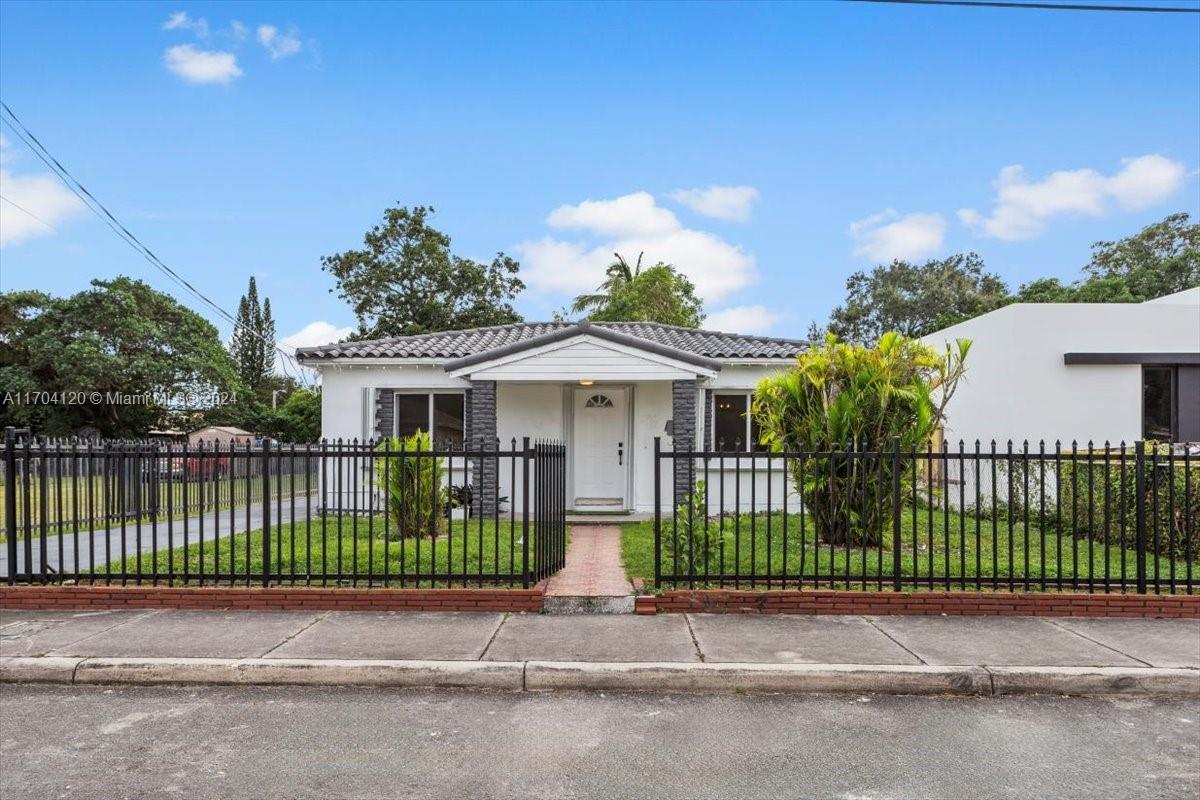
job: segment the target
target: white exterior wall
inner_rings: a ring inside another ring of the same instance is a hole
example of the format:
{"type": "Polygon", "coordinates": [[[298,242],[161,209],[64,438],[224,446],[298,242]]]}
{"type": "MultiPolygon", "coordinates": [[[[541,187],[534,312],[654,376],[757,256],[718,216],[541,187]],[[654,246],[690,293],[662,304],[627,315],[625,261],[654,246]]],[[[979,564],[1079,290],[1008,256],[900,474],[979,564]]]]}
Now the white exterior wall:
{"type": "MultiPolygon", "coordinates": [[[[373,361],[369,364],[319,364],[322,375],[322,437],[333,440],[371,437],[374,423],[374,393],[376,388],[468,389],[470,376],[452,377],[438,364],[390,364],[373,361]]],[[[630,386],[632,403],[629,454],[631,475],[629,500],[633,511],[651,512],[654,504],[654,436],[662,437],[663,449],[670,449],[672,441],[663,431],[672,416],[672,379],[694,377],[669,364],[658,364],[654,380],[628,380],[629,370],[641,368],[629,354],[606,351],[618,355],[622,378],[607,384],[630,386]]],[[[480,379],[497,379],[497,426],[502,450],[507,450],[515,436],[519,448],[523,437],[555,439],[570,443],[570,393],[579,381],[530,381],[533,372],[514,373],[508,383],[490,372],[473,376],[480,379]]],[[[701,379],[696,388],[753,390],[763,377],[787,367],[790,361],[727,365],[712,378],[701,379]]],[[[514,479],[507,459],[500,460],[500,491],[519,510],[522,494],[519,460],[514,479]]],[[[669,513],[672,502],[670,461],[663,461],[662,478],[663,509],[669,513]]],[[[726,509],[732,511],[735,481],[733,460],[726,460],[726,509]]],[[[772,505],[779,506],[784,477],[777,469],[772,481],[772,505]]],[[[742,508],[750,508],[750,477],[742,475],[742,508]]],[[[695,440],[702,448],[703,408],[698,401],[695,440]]],[[[766,498],[766,477],[758,476],[755,491],[761,508],[766,498]]],[[[715,504],[717,489],[714,461],[712,495],[715,504]]],[[[456,465],[454,483],[461,483],[464,477],[456,465]]],[[[749,469],[749,459],[742,459],[743,469],[749,469]]],[[[697,465],[697,478],[702,477],[702,464],[697,465]]],[[[606,362],[616,368],[618,358],[606,362]]],[[[348,495],[343,501],[348,505],[354,501],[348,495]]],[[[606,359],[605,353],[593,352],[595,356],[606,359]]]]}
{"type": "Polygon", "coordinates": [[[922,341],[937,348],[958,338],[972,339],[966,373],[947,411],[946,438],[953,449],[961,437],[971,449],[978,438],[985,450],[994,438],[1002,450],[1011,438],[1016,449],[1028,438],[1033,450],[1043,438],[1050,449],[1057,438],[1067,447],[1071,441],[1132,442],[1141,437],[1141,367],[1137,365],[1064,365],[1065,352],[1200,352],[1200,305],[1188,302],[1132,304],[1015,304],[926,336],[922,341]]]}

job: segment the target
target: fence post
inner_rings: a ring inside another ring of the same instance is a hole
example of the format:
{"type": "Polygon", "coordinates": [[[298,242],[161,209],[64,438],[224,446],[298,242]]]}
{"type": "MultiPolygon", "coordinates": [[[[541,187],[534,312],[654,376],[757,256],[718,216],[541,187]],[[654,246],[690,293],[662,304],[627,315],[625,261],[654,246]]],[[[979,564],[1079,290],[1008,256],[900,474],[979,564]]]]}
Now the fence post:
{"type": "Polygon", "coordinates": [[[529,505],[530,493],[529,489],[530,479],[530,437],[524,436],[522,442],[522,530],[523,564],[522,576],[523,588],[529,589],[530,526],[529,521],[530,512],[529,505]]]}
{"type": "Polygon", "coordinates": [[[900,439],[895,435],[892,439],[891,466],[892,478],[891,493],[893,548],[893,589],[896,593],[901,591],[901,553],[902,549],[901,532],[901,498],[900,439]]]}
{"type": "Polygon", "coordinates": [[[661,437],[655,435],[653,445],[654,465],[653,469],[654,491],[654,568],[655,586],[659,587],[662,583],[661,576],[661,437]]]}
{"type": "Polygon", "coordinates": [[[9,426],[4,429],[4,442],[5,450],[4,461],[6,490],[5,495],[5,528],[7,539],[8,579],[9,585],[16,585],[18,551],[17,544],[17,528],[16,497],[17,493],[16,476],[16,454],[15,450],[16,428],[9,426]]]}
{"type": "Polygon", "coordinates": [[[1137,590],[1139,594],[1146,594],[1146,543],[1145,496],[1145,443],[1142,439],[1135,442],[1135,504],[1136,546],[1137,590]]]}
{"type": "MultiPolygon", "coordinates": [[[[262,582],[263,588],[268,588],[270,584],[271,522],[270,471],[271,442],[270,438],[264,438],[262,444],[262,507],[263,511],[262,556],[263,565],[262,582]]],[[[249,508],[251,498],[247,495],[247,508],[249,508]]]]}

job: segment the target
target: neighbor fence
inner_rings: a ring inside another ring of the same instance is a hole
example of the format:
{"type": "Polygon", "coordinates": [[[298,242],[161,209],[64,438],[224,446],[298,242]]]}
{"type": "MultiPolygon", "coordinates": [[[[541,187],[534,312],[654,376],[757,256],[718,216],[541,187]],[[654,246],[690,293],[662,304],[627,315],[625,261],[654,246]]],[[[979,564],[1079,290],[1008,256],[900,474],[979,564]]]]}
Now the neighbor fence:
{"type": "Polygon", "coordinates": [[[908,450],[893,442],[882,448],[845,447],[799,452],[664,450],[656,439],[654,545],[656,585],[665,588],[839,588],[882,591],[925,590],[974,590],[1196,593],[1200,553],[1200,460],[1196,446],[1136,442],[1132,445],[991,444],[908,450]]]}
{"type": "Polygon", "coordinates": [[[314,444],[213,444],[194,446],[147,442],[50,440],[10,428],[5,431],[2,485],[5,544],[0,550],[0,572],[10,583],[96,583],[190,585],[467,587],[472,586],[529,586],[561,568],[565,555],[565,448],[562,443],[512,439],[507,447],[494,440],[463,448],[408,450],[402,441],[324,441],[314,444]]]}

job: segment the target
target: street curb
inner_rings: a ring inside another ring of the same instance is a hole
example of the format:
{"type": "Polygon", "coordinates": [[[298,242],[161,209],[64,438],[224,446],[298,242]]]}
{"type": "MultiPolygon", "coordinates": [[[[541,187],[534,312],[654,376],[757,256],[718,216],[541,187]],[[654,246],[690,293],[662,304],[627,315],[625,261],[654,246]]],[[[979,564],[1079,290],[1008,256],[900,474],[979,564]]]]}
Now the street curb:
{"type": "Polygon", "coordinates": [[[992,677],[993,694],[1164,694],[1186,696],[1200,696],[1200,670],[1178,668],[1075,667],[987,667],[992,677]]]}
{"type": "Polygon", "coordinates": [[[576,689],[675,692],[727,692],[946,694],[982,695],[992,693],[988,672],[980,667],[947,667],[888,665],[866,665],[644,662],[637,663],[543,662],[530,661],[526,665],[525,688],[529,691],[576,689]]]}
{"type": "Polygon", "coordinates": [[[1020,667],[669,662],[514,662],[316,659],[0,657],[0,683],[38,683],[88,685],[175,685],[342,686],[483,689],[538,692],[574,690],[664,692],[736,692],[926,694],[985,696],[1029,694],[1200,696],[1200,670],[1173,668],[1088,667],[1020,667]]]}

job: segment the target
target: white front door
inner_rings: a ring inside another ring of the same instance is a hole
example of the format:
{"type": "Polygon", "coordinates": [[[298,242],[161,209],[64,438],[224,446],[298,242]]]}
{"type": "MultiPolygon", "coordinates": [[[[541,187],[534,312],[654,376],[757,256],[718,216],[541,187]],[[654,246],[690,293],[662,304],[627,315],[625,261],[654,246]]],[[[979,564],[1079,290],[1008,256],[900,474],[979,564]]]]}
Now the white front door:
{"type": "Polygon", "coordinates": [[[573,448],[574,506],[581,508],[604,508],[623,509],[626,504],[627,471],[630,451],[628,439],[628,389],[624,387],[576,387],[574,391],[573,412],[573,448]]]}

